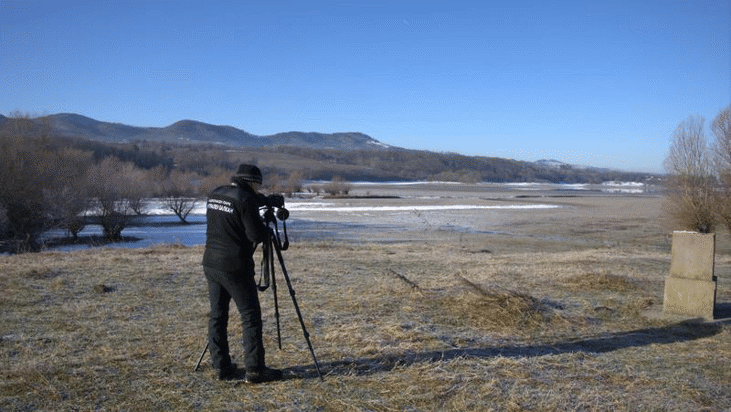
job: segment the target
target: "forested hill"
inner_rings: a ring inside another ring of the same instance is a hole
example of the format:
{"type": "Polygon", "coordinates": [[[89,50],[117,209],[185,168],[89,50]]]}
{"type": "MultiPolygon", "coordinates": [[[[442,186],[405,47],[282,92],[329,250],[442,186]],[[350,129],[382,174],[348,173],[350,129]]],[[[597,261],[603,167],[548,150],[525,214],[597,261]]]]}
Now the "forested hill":
{"type": "Polygon", "coordinates": [[[468,183],[489,182],[541,182],[564,183],[600,183],[608,181],[641,182],[656,183],[661,176],[645,173],[620,171],[598,168],[574,166],[554,161],[548,167],[540,162],[531,162],[492,157],[469,156],[453,153],[445,153],[400,149],[338,151],[288,147],[275,150],[263,150],[251,153],[252,159],[256,159],[262,164],[302,171],[305,178],[328,180],[335,174],[352,181],[361,180],[383,181],[392,180],[418,181],[423,180],[447,181],[468,183]]]}
{"type": "Polygon", "coordinates": [[[102,122],[75,114],[59,114],[35,119],[19,119],[0,116],[0,136],[31,135],[53,137],[63,144],[94,153],[96,159],[113,156],[146,169],[160,165],[168,169],[176,168],[203,176],[223,170],[233,170],[242,162],[254,163],[270,174],[289,175],[295,172],[304,179],[327,180],[340,176],[351,181],[362,180],[384,181],[391,180],[433,180],[471,182],[524,182],[597,183],[614,180],[643,182],[658,179],[657,175],[575,166],[556,161],[529,162],[493,157],[473,156],[405,149],[389,146],[361,133],[337,133],[331,134],[295,132],[282,133],[270,136],[256,136],[230,126],[218,126],[192,121],[179,121],[165,128],[138,127],[102,122]]]}
{"type": "MultiPolygon", "coordinates": [[[[265,136],[258,136],[231,126],[219,126],[191,120],[182,120],[165,127],[139,127],[100,121],[76,114],[62,113],[27,120],[35,124],[35,127],[55,136],[84,138],[107,143],[135,142],[142,141],[157,143],[206,143],[237,147],[257,147],[290,146],[347,150],[384,148],[388,146],[362,133],[348,132],[326,134],[314,132],[288,132],[265,136]]],[[[0,130],[9,131],[10,119],[0,115],[0,130]]]]}

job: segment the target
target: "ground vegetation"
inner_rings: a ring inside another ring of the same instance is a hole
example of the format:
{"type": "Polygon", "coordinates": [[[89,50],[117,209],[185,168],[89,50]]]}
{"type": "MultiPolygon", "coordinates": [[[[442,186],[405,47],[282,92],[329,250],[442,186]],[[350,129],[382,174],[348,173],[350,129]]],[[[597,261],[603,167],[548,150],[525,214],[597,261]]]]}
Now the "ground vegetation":
{"type": "MultiPolygon", "coordinates": [[[[273,299],[269,292],[262,294],[268,365],[285,370],[285,381],[259,386],[217,382],[207,355],[199,371],[192,371],[204,346],[208,307],[205,282],[200,269],[201,248],[166,245],[145,249],[108,249],[0,257],[0,286],[5,292],[1,299],[0,410],[299,410],[303,411],[382,410],[575,410],[614,411],[729,410],[731,402],[727,387],[731,345],[731,327],[725,322],[706,323],[646,316],[662,304],[662,282],[669,265],[667,252],[642,248],[582,248],[564,251],[524,252],[514,245],[505,254],[494,239],[472,237],[447,248],[444,243],[371,243],[297,242],[284,255],[324,378],[320,381],[288,295],[279,290],[282,350],[277,349],[273,299]],[[485,252],[485,243],[493,245],[496,252],[485,252]]],[[[720,282],[727,284],[731,261],[726,256],[719,260],[720,282]]],[[[718,295],[721,303],[731,300],[727,288],[718,295]]],[[[232,342],[232,356],[241,359],[241,348],[232,342]]],[[[231,336],[240,336],[238,322],[231,322],[231,336]]]]}

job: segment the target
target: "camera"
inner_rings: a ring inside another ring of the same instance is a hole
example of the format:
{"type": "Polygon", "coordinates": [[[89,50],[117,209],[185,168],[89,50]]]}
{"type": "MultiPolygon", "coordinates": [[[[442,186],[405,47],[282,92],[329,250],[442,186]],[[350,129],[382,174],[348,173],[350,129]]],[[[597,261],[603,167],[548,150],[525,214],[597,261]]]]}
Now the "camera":
{"type": "Polygon", "coordinates": [[[259,194],[260,202],[261,206],[272,208],[272,207],[277,208],[283,208],[285,203],[284,196],[280,195],[268,195],[259,194]]]}
{"type": "Polygon", "coordinates": [[[280,221],[284,221],[289,218],[289,212],[284,206],[285,201],[284,196],[280,195],[268,195],[259,194],[259,200],[262,207],[267,207],[269,215],[265,215],[265,217],[270,218],[274,216],[272,209],[277,207],[276,218],[280,220],[280,221]]]}

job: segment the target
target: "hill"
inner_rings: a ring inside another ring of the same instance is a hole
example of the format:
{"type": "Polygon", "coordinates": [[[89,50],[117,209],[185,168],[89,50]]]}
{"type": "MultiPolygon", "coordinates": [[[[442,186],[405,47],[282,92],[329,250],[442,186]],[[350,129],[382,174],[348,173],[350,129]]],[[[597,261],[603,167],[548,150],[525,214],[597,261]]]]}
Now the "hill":
{"type": "MultiPolygon", "coordinates": [[[[256,147],[289,146],[346,150],[388,148],[389,146],[361,133],[349,132],[328,134],[313,132],[289,132],[266,136],[258,136],[231,126],[214,125],[192,120],[182,120],[165,127],[139,127],[100,121],[77,114],[63,113],[32,119],[38,129],[43,129],[53,136],[83,138],[108,143],[117,143],[143,141],[159,143],[198,143],[215,144],[236,147],[256,147]]],[[[0,128],[6,131],[9,124],[6,117],[1,117],[0,128]]]]}
{"type": "Polygon", "coordinates": [[[331,179],[335,174],[351,180],[434,180],[476,182],[483,181],[506,182],[600,183],[607,180],[644,181],[658,179],[656,175],[637,173],[570,165],[556,160],[529,162],[494,157],[474,156],[406,149],[387,145],[365,134],[356,132],[326,133],[292,131],[265,136],[258,136],[231,126],[214,125],[190,120],[182,120],[165,127],[139,127],[100,121],[76,114],[63,113],[32,119],[19,119],[0,116],[0,134],[11,134],[20,129],[26,134],[35,134],[73,140],[75,146],[94,151],[97,156],[114,155],[146,168],[161,164],[184,164],[189,169],[205,175],[209,173],[211,161],[217,166],[230,170],[241,161],[249,161],[261,164],[269,173],[288,174],[299,170],[305,179],[331,179]]]}

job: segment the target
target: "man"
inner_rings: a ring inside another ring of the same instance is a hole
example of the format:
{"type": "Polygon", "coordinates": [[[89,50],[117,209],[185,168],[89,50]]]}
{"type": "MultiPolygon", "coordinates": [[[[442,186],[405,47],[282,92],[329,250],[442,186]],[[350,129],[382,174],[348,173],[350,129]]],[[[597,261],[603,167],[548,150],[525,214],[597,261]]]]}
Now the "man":
{"type": "Polygon", "coordinates": [[[262,183],[262,173],[256,166],[241,164],[235,176],[231,176],[231,184],[214,189],[209,196],[207,204],[207,238],[203,261],[204,271],[208,284],[211,309],[209,325],[209,349],[213,364],[217,370],[219,380],[232,380],[241,378],[237,365],[231,362],[227,334],[227,328],[230,299],[234,300],[240,313],[243,331],[245,382],[258,383],[281,379],[282,371],[266,368],[262,334],[262,321],[255,276],[253,254],[258,243],[265,240],[267,229],[259,214],[259,197],[257,193],[262,183]]]}

